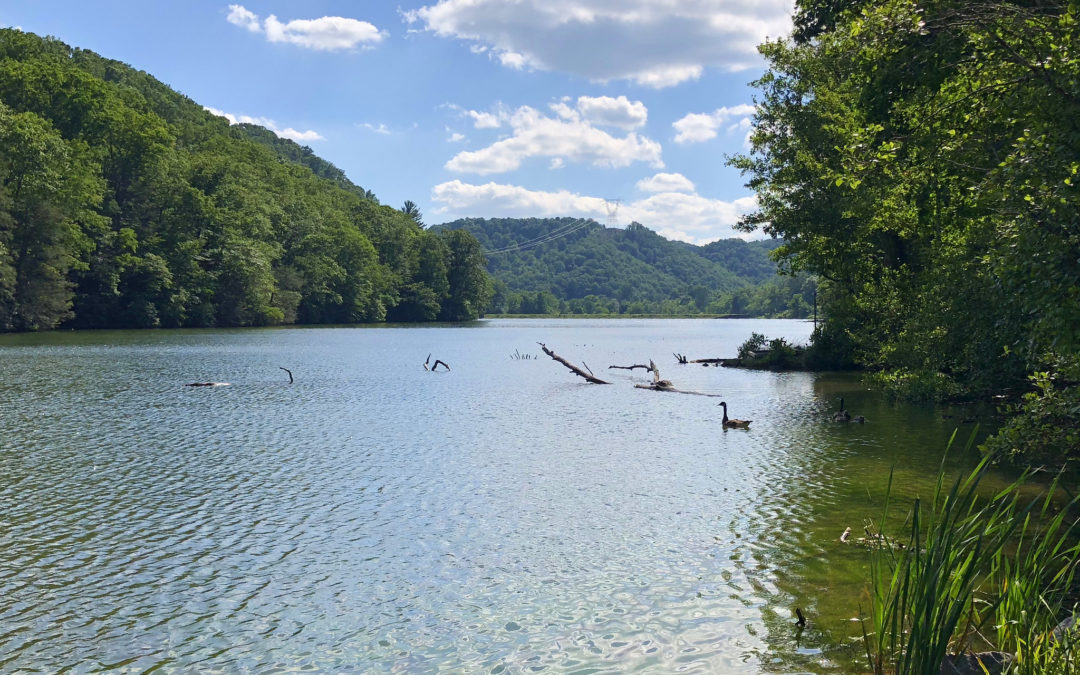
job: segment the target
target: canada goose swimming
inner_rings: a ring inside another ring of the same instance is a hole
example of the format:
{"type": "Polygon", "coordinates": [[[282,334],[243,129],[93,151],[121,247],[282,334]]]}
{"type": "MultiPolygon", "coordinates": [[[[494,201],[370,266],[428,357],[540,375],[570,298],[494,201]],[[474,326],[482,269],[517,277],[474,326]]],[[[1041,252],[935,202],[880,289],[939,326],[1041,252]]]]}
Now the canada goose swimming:
{"type": "Polygon", "coordinates": [[[841,396],[840,401],[840,410],[834,414],[832,420],[835,422],[847,422],[851,421],[851,416],[845,408],[844,405],[844,400],[841,396]]]}
{"type": "Polygon", "coordinates": [[[752,420],[729,419],[727,412],[727,406],[726,402],[721,402],[719,405],[723,407],[724,411],[722,421],[722,426],[725,428],[736,428],[747,429],[752,420]]]}

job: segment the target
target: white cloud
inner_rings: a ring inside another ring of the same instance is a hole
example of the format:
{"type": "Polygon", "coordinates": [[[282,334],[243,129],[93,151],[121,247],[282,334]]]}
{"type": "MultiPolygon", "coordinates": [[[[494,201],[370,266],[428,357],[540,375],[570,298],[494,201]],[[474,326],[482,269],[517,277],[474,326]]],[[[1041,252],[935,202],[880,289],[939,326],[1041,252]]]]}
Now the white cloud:
{"type": "Polygon", "coordinates": [[[252,32],[264,32],[268,41],[288,43],[311,49],[327,51],[352,49],[358,46],[370,47],[382,41],[386,36],[386,32],[380,30],[368,22],[350,18],[325,16],[317,19],[299,19],[282,22],[274,14],[269,16],[260,24],[259,16],[240,5],[229,5],[230,10],[227,20],[252,32]]]}
{"type": "Polygon", "coordinates": [[[453,143],[457,143],[462,141],[466,138],[464,135],[458,132],[450,132],[450,130],[446,130],[451,133],[446,142],[453,143]]]}
{"type": "Polygon", "coordinates": [[[384,123],[374,124],[365,122],[358,125],[360,127],[381,135],[389,135],[393,133],[384,123]]]}
{"type": "MultiPolygon", "coordinates": [[[[433,201],[442,205],[434,213],[476,217],[540,217],[567,216],[593,218],[604,223],[608,217],[606,199],[578,194],[563,190],[555,192],[535,191],[519,186],[490,182],[479,186],[455,180],[434,186],[432,193],[433,201]]],[[[621,203],[617,213],[619,223],[639,222],[655,230],[667,238],[701,244],[723,238],[761,238],[761,233],[740,233],[732,228],[740,216],[756,209],[756,198],[752,196],[730,202],[705,198],[695,194],[665,192],[637,201],[621,203]]]]}
{"type": "Polygon", "coordinates": [[[442,37],[460,39],[490,50],[508,67],[568,72],[596,81],[628,79],[649,87],[662,88],[700,77],[707,67],[731,72],[758,66],[763,62],[755,47],[767,37],[779,37],[790,32],[793,0],[514,0],[439,0],[433,4],[402,13],[409,23],[420,22],[426,30],[442,37]]]}
{"type": "Polygon", "coordinates": [[[502,52],[498,54],[498,58],[501,64],[516,70],[521,70],[527,67],[528,61],[524,55],[514,52],[502,52]]]}
{"type": "Polygon", "coordinates": [[[246,115],[236,115],[222,111],[213,107],[204,106],[204,109],[213,114],[227,119],[232,126],[239,123],[253,124],[265,127],[272,130],[275,126],[274,122],[268,118],[262,117],[254,117],[246,115]]]}
{"type": "Polygon", "coordinates": [[[644,104],[639,101],[630,102],[625,95],[614,98],[605,96],[599,97],[589,97],[583,96],[578,98],[577,107],[583,119],[594,124],[606,126],[614,126],[627,129],[633,129],[643,126],[647,120],[647,110],[644,104]]]}
{"type": "Polygon", "coordinates": [[[719,129],[725,127],[731,119],[740,118],[726,130],[730,133],[741,130],[745,133],[749,131],[752,123],[750,117],[755,111],[755,106],[748,104],[741,104],[736,106],[719,108],[711,113],[691,113],[676,121],[672,125],[677,133],[674,140],[678,143],[692,143],[703,142],[716,137],[719,129]]]}
{"type": "Polygon", "coordinates": [[[229,5],[230,12],[226,18],[231,23],[256,33],[261,32],[261,26],[257,15],[240,5],[229,5]]]}
{"type": "Polygon", "coordinates": [[[501,126],[501,121],[502,115],[495,113],[480,112],[470,110],[465,113],[474,120],[474,125],[476,129],[493,128],[497,128],[501,126]]]}
{"type": "Polygon", "coordinates": [[[312,130],[300,132],[290,127],[280,131],[272,129],[278,136],[298,142],[307,142],[325,140],[320,134],[312,130]]]}
{"type": "Polygon", "coordinates": [[[636,186],[639,190],[652,193],[665,192],[695,193],[695,186],[691,181],[681,174],[677,173],[658,173],[651,177],[639,180],[636,186]]]}
{"type": "Polygon", "coordinates": [[[454,180],[434,186],[432,193],[433,201],[443,204],[436,212],[474,213],[478,216],[493,216],[497,215],[514,216],[590,215],[604,213],[604,200],[575,194],[566,191],[552,192],[533,191],[522,187],[491,182],[483,185],[473,185],[454,180]]]}
{"type": "Polygon", "coordinates": [[[655,68],[640,74],[635,79],[639,84],[659,89],[676,85],[682,82],[699,79],[704,69],[700,64],[686,64],[655,68]]]}
{"type": "Polygon", "coordinates": [[[273,120],[265,117],[256,117],[245,115],[235,115],[215,108],[204,106],[205,110],[217,116],[227,119],[231,125],[242,123],[258,125],[264,127],[273,132],[279,137],[301,142],[321,141],[326,139],[316,131],[310,130],[301,132],[290,127],[283,130],[279,129],[273,120]]]}
{"type": "Polygon", "coordinates": [[[636,125],[648,115],[643,104],[620,99],[580,97],[577,108],[572,108],[564,101],[551,105],[556,117],[547,116],[533,108],[524,105],[515,111],[500,110],[496,113],[467,112],[475,121],[477,127],[494,127],[507,123],[513,134],[479,150],[461,152],[446,163],[445,168],[458,172],[481,174],[499,173],[515,170],[527,159],[539,157],[551,158],[550,168],[561,168],[568,162],[587,163],[600,167],[616,168],[628,166],[634,162],[645,162],[657,168],[663,168],[660,143],[630,131],[624,136],[615,136],[593,125],[592,120],[607,118],[605,123],[616,125],[636,125]]]}
{"type": "Polygon", "coordinates": [[[664,192],[627,205],[627,217],[653,228],[664,237],[701,245],[722,238],[738,237],[746,239],[762,237],[761,233],[743,233],[733,230],[741,215],[751,212],[756,208],[757,201],[755,196],[744,197],[731,202],[706,198],[696,194],[664,192]]]}

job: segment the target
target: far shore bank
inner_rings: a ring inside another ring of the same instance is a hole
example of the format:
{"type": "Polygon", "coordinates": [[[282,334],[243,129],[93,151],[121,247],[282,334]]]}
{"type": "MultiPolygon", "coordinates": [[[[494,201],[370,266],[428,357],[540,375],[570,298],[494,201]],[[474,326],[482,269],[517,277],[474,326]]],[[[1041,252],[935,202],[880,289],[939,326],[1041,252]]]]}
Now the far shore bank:
{"type": "MultiPolygon", "coordinates": [[[[554,313],[552,314],[486,314],[481,318],[488,319],[630,319],[763,319],[773,320],[780,317],[764,317],[741,314],[586,314],[554,313]]],[[[794,321],[813,321],[809,318],[797,318],[795,319],[784,319],[794,321]]]]}

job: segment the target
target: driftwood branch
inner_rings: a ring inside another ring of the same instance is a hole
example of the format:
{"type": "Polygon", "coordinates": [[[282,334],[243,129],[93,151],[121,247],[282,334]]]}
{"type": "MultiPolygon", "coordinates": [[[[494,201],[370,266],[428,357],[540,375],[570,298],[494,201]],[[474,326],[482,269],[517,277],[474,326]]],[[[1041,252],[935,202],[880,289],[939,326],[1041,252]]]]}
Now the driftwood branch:
{"type": "Polygon", "coordinates": [[[634,384],[635,388],[644,389],[654,391],[668,392],[711,397],[721,397],[721,395],[694,391],[677,389],[668,380],[663,380],[658,383],[646,384],[634,384]]]}
{"type": "Polygon", "coordinates": [[[678,389],[674,387],[673,383],[669,380],[660,378],[659,371],[654,362],[650,360],[649,369],[653,374],[653,382],[649,384],[636,384],[635,388],[657,391],[679,393],[712,397],[717,397],[720,395],[678,389]]]}
{"type": "Polygon", "coordinates": [[[288,369],[283,367],[278,367],[281,369],[285,371],[289,376],[289,383],[292,384],[294,383],[294,380],[292,372],[288,369]]]}
{"type": "Polygon", "coordinates": [[[648,385],[635,385],[636,388],[648,389],[658,391],[675,391],[674,387],[670,380],[660,379],[659,371],[654,362],[650,360],[648,370],[652,372],[653,376],[653,382],[648,385]]]}
{"type": "Polygon", "coordinates": [[[646,371],[651,371],[651,366],[642,364],[633,364],[635,365],[625,366],[612,365],[607,368],[612,369],[617,369],[632,370],[640,368],[646,371]]]}
{"type": "Polygon", "coordinates": [[[431,355],[430,352],[427,358],[423,365],[425,371],[435,372],[437,368],[440,364],[445,367],[447,371],[450,371],[450,367],[444,362],[438,359],[429,368],[429,364],[431,360],[431,355]]]}
{"type": "Polygon", "coordinates": [[[587,382],[597,384],[610,384],[610,383],[600,379],[570,363],[546,347],[545,343],[538,343],[541,347],[543,352],[554,360],[560,363],[566,367],[577,376],[584,378],[587,382]]]}
{"type": "Polygon", "coordinates": [[[690,359],[686,356],[678,353],[673,353],[679,364],[696,364],[711,365],[729,365],[724,362],[731,361],[738,361],[735,359],[707,358],[695,359],[690,359]]]}

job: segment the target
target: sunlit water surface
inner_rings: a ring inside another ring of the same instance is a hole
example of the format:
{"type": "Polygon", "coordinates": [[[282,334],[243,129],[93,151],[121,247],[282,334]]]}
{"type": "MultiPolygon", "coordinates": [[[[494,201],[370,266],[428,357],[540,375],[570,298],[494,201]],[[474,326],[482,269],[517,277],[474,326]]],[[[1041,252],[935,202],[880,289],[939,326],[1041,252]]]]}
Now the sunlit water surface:
{"type": "Polygon", "coordinates": [[[878,516],[890,466],[902,495],[923,493],[958,422],[933,409],[891,405],[850,376],[755,372],[675,363],[675,351],[693,358],[731,356],[752,331],[805,343],[812,327],[806,322],[731,320],[490,320],[467,326],[63,333],[0,338],[0,671],[401,672],[678,672],[729,673],[860,672],[857,617],[865,610],[865,551],[837,542],[842,530],[878,516]],[[645,373],[607,368],[651,361],[678,388],[723,396],[733,417],[753,419],[750,431],[723,431],[718,398],[635,389],[645,373]],[[614,383],[590,386],[541,352],[538,342],[614,383]],[[839,396],[867,425],[830,423],[839,396]],[[421,366],[429,354],[450,364],[451,372],[429,373],[421,366]],[[792,625],[796,605],[811,618],[805,631],[792,625]],[[185,387],[185,382],[228,381],[229,387],[185,387]]]}

